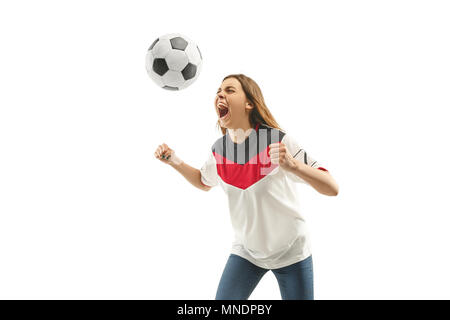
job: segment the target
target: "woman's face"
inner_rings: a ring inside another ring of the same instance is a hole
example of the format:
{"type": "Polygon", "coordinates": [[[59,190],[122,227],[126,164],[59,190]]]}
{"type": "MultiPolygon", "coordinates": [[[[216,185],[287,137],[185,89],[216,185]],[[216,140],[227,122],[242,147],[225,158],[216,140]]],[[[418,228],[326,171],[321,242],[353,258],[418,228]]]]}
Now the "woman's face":
{"type": "Polygon", "coordinates": [[[247,104],[247,99],[239,81],[234,78],[228,78],[223,81],[221,86],[218,90],[215,99],[215,106],[216,112],[219,118],[220,125],[225,128],[231,128],[233,129],[239,127],[243,121],[248,121],[248,113],[251,109],[250,105],[247,104]]]}

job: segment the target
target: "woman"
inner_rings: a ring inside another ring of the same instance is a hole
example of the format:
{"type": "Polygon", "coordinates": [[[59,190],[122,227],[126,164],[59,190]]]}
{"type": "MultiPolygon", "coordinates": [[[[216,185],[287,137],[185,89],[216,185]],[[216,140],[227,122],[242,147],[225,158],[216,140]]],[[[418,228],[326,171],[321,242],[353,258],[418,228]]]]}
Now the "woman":
{"type": "Polygon", "coordinates": [[[314,299],[313,288],[313,266],[308,234],[304,220],[299,211],[299,205],[293,182],[300,182],[309,184],[320,193],[331,196],[338,195],[338,186],[327,170],[319,165],[292,137],[281,130],[265,103],[259,86],[250,78],[242,74],[233,74],[224,78],[214,101],[215,110],[219,118],[217,124],[224,135],[214,143],[209,157],[200,170],[194,168],[185,163],[164,143],[156,148],[155,157],[170,165],[183,175],[192,184],[206,192],[219,183],[227,195],[230,214],[235,237],[230,254],[217,289],[216,298],[232,300],[248,299],[263,275],[269,270],[274,273],[278,282],[282,299],[314,299]]]}

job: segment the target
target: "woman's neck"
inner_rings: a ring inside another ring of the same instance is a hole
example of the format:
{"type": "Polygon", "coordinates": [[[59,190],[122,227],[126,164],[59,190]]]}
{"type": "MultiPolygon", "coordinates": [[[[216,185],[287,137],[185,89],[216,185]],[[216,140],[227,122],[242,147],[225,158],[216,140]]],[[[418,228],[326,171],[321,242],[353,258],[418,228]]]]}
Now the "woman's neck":
{"type": "Polygon", "coordinates": [[[230,136],[230,137],[234,143],[241,143],[245,140],[247,136],[251,134],[252,130],[254,130],[249,121],[247,121],[244,123],[239,125],[235,128],[228,128],[227,130],[230,136]]]}

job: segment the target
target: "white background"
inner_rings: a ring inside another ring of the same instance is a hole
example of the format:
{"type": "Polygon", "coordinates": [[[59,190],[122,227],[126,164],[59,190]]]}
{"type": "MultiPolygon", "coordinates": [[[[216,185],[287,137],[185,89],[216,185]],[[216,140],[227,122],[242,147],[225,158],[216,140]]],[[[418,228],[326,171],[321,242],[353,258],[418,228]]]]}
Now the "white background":
{"type": "MultiPolygon", "coordinates": [[[[190,185],[180,174],[152,155],[160,143],[166,142],[187,163],[199,169],[208,156],[213,142],[222,135],[215,127],[217,117],[212,103],[216,92],[226,74],[243,73],[258,82],[268,106],[282,128],[295,137],[311,155],[328,169],[340,186],[338,197],[323,196],[308,185],[297,185],[302,208],[311,233],[316,299],[450,299],[450,279],[448,183],[449,179],[448,118],[450,103],[450,7],[447,1],[226,1],[9,1],[0,3],[0,299],[213,299],[234,239],[225,195],[219,186],[206,193],[190,185]],[[195,84],[176,93],[158,88],[145,72],[145,53],[157,36],[175,32],[183,33],[197,43],[203,56],[203,70],[195,84]]],[[[267,272],[249,299],[281,299],[274,274],[267,272]]]]}

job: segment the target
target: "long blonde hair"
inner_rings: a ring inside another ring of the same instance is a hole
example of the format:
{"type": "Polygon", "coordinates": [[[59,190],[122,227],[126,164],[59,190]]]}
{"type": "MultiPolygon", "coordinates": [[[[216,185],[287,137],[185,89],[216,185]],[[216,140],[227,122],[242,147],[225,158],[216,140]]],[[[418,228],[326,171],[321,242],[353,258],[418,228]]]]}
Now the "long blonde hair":
{"type": "MultiPolygon", "coordinates": [[[[257,123],[265,124],[271,127],[276,128],[283,131],[278,124],[269,110],[265,103],[261,89],[255,81],[249,77],[248,77],[243,74],[230,74],[223,79],[222,82],[228,78],[232,77],[236,79],[240,82],[247,99],[254,107],[251,112],[249,118],[252,128],[254,128],[257,123]]],[[[221,127],[218,119],[217,123],[217,127],[221,130],[223,135],[227,134],[226,133],[227,128],[221,127]]]]}

